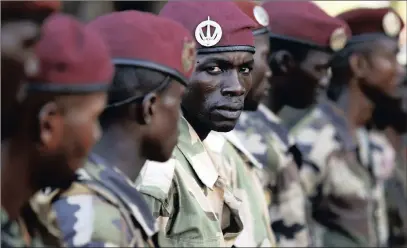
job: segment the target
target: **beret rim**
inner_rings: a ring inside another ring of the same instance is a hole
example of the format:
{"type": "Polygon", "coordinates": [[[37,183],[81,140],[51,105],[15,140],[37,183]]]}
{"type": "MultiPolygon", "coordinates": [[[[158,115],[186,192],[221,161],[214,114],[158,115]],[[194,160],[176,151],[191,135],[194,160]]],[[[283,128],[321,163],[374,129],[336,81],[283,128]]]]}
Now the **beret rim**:
{"type": "Polygon", "coordinates": [[[62,93],[70,93],[75,94],[88,93],[92,93],[108,91],[110,87],[110,82],[96,83],[95,82],[89,83],[84,83],[72,85],[72,84],[69,85],[65,83],[55,83],[39,82],[31,81],[26,86],[28,91],[33,92],[39,92],[62,93]]]}
{"type": "Polygon", "coordinates": [[[187,86],[188,82],[188,79],[183,75],[179,71],[164,65],[160,64],[150,61],[138,59],[122,58],[113,58],[112,61],[114,65],[125,65],[139,67],[156,71],[166,74],[173,77],[174,78],[181,84],[185,86],[187,86]]]}
{"type": "Polygon", "coordinates": [[[270,30],[266,27],[260,27],[262,28],[254,29],[252,32],[254,36],[256,36],[268,33],[269,31],[270,30]]]}
{"type": "Polygon", "coordinates": [[[208,54],[213,53],[232,52],[249,52],[254,54],[255,52],[255,48],[254,46],[244,45],[235,45],[233,46],[225,46],[205,47],[199,47],[197,50],[197,54],[208,54]]]}
{"type": "Polygon", "coordinates": [[[323,51],[326,51],[331,53],[334,52],[329,46],[322,46],[318,44],[311,42],[295,38],[288,36],[276,34],[272,32],[269,33],[269,38],[276,39],[283,41],[293,42],[308,48],[309,49],[315,49],[323,51]]]}

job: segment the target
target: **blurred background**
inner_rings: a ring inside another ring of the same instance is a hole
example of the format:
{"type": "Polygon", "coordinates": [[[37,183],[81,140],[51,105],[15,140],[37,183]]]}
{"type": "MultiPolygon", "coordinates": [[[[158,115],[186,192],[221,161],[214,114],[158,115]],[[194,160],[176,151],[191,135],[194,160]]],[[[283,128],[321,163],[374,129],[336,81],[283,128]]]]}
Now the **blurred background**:
{"type": "MultiPolygon", "coordinates": [[[[155,13],[158,13],[166,1],[63,1],[63,11],[70,14],[74,15],[83,21],[86,22],[93,19],[98,16],[113,11],[127,10],[131,9],[155,13]]],[[[353,8],[362,7],[375,8],[380,7],[391,6],[401,15],[405,22],[407,18],[407,1],[403,0],[397,1],[313,1],[330,14],[335,15],[353,8]]],[[[406,31],[405,28],[403,34],[400,39],[400,43],[405,51],[406,41],[406,31]]]]}

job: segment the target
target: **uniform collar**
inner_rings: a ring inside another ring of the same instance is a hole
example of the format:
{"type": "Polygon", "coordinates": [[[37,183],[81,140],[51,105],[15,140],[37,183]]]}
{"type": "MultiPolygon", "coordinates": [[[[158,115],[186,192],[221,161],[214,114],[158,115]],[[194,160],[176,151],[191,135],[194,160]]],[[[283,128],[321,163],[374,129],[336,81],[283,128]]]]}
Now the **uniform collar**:
{"type": "Polygon", "coordinates": [[[198,135],[192,127],[184,117],[181,117],[179,125],[180,133],[178,140],[177,146],[186,158],[202,183],[209,188],[212,189],[219,176],[214,163],[210,157],[198,135]]]}

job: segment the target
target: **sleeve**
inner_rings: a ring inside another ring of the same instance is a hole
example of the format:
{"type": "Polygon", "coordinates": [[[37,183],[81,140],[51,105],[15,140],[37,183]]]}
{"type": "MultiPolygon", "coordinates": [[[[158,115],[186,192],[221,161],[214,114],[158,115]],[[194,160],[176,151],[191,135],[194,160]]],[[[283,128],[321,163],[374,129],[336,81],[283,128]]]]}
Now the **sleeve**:
{"type": "Polygon", "coordinates": [[[52,204],[52,210],[61,234],[61,241],[68,247],[116,247],[125,246],[133,240],[132,233],[122,216],[120,211],[117,207],[107,203],[95,195],[86,194],[63,197],[60,198],[52,204]]]}

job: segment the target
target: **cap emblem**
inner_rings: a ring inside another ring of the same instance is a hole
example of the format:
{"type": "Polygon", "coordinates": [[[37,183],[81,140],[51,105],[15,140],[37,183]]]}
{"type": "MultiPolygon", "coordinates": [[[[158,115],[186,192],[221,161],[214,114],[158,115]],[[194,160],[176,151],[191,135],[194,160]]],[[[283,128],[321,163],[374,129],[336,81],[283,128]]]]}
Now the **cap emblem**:
{"type": "Polygon", "coordinates": [[[211,47],[216,45],[220,40],[222,36],[222,29],[220,25],[216,22],[209,19],[211,18],[208,15],[208,20],[203,21],[199,24],[198,25],[195,30],[195,37],[197,42],[201,45],[205,47],[211,47]],[[204,32],[205,27],[206,28],[206,32],[204,32]]]}
{"type": "Polygon", "coordinates": [[[335,29],[332,33],[330,39],[330,48],[335,52],[340,50],[344,48],[346,45],[348,38],[346,34],[345,29],[342,27],[335,29]]]}
{"type": "Polygon", "coordinates": [[[401,22],[398,17],[393,11],[389,11],[384,17],[382,23],[384,32],[388,35],[388,36],[393,37],[397,36],[400,32],[401,28],[401,22]]]}
{"type": "Polygon", "coordinates": [[[255,6],[253,9],[253,13],[256,20],[260,25],[264,26],[268,26],[269,24],[269,18],[268,14],[264,8],[260,6],[255,6]]]}
{"type": "Polygon", "coordinates": [[[182,58],[182,63],[184,71],[184,72],[188,72],[192,69],[194,61],[195,61],[196,54],[196,50],[195,43],[196,42],[188,40],[190,41],[185,41],[183,46],[182,55],[181,60],[182,58]]]}

